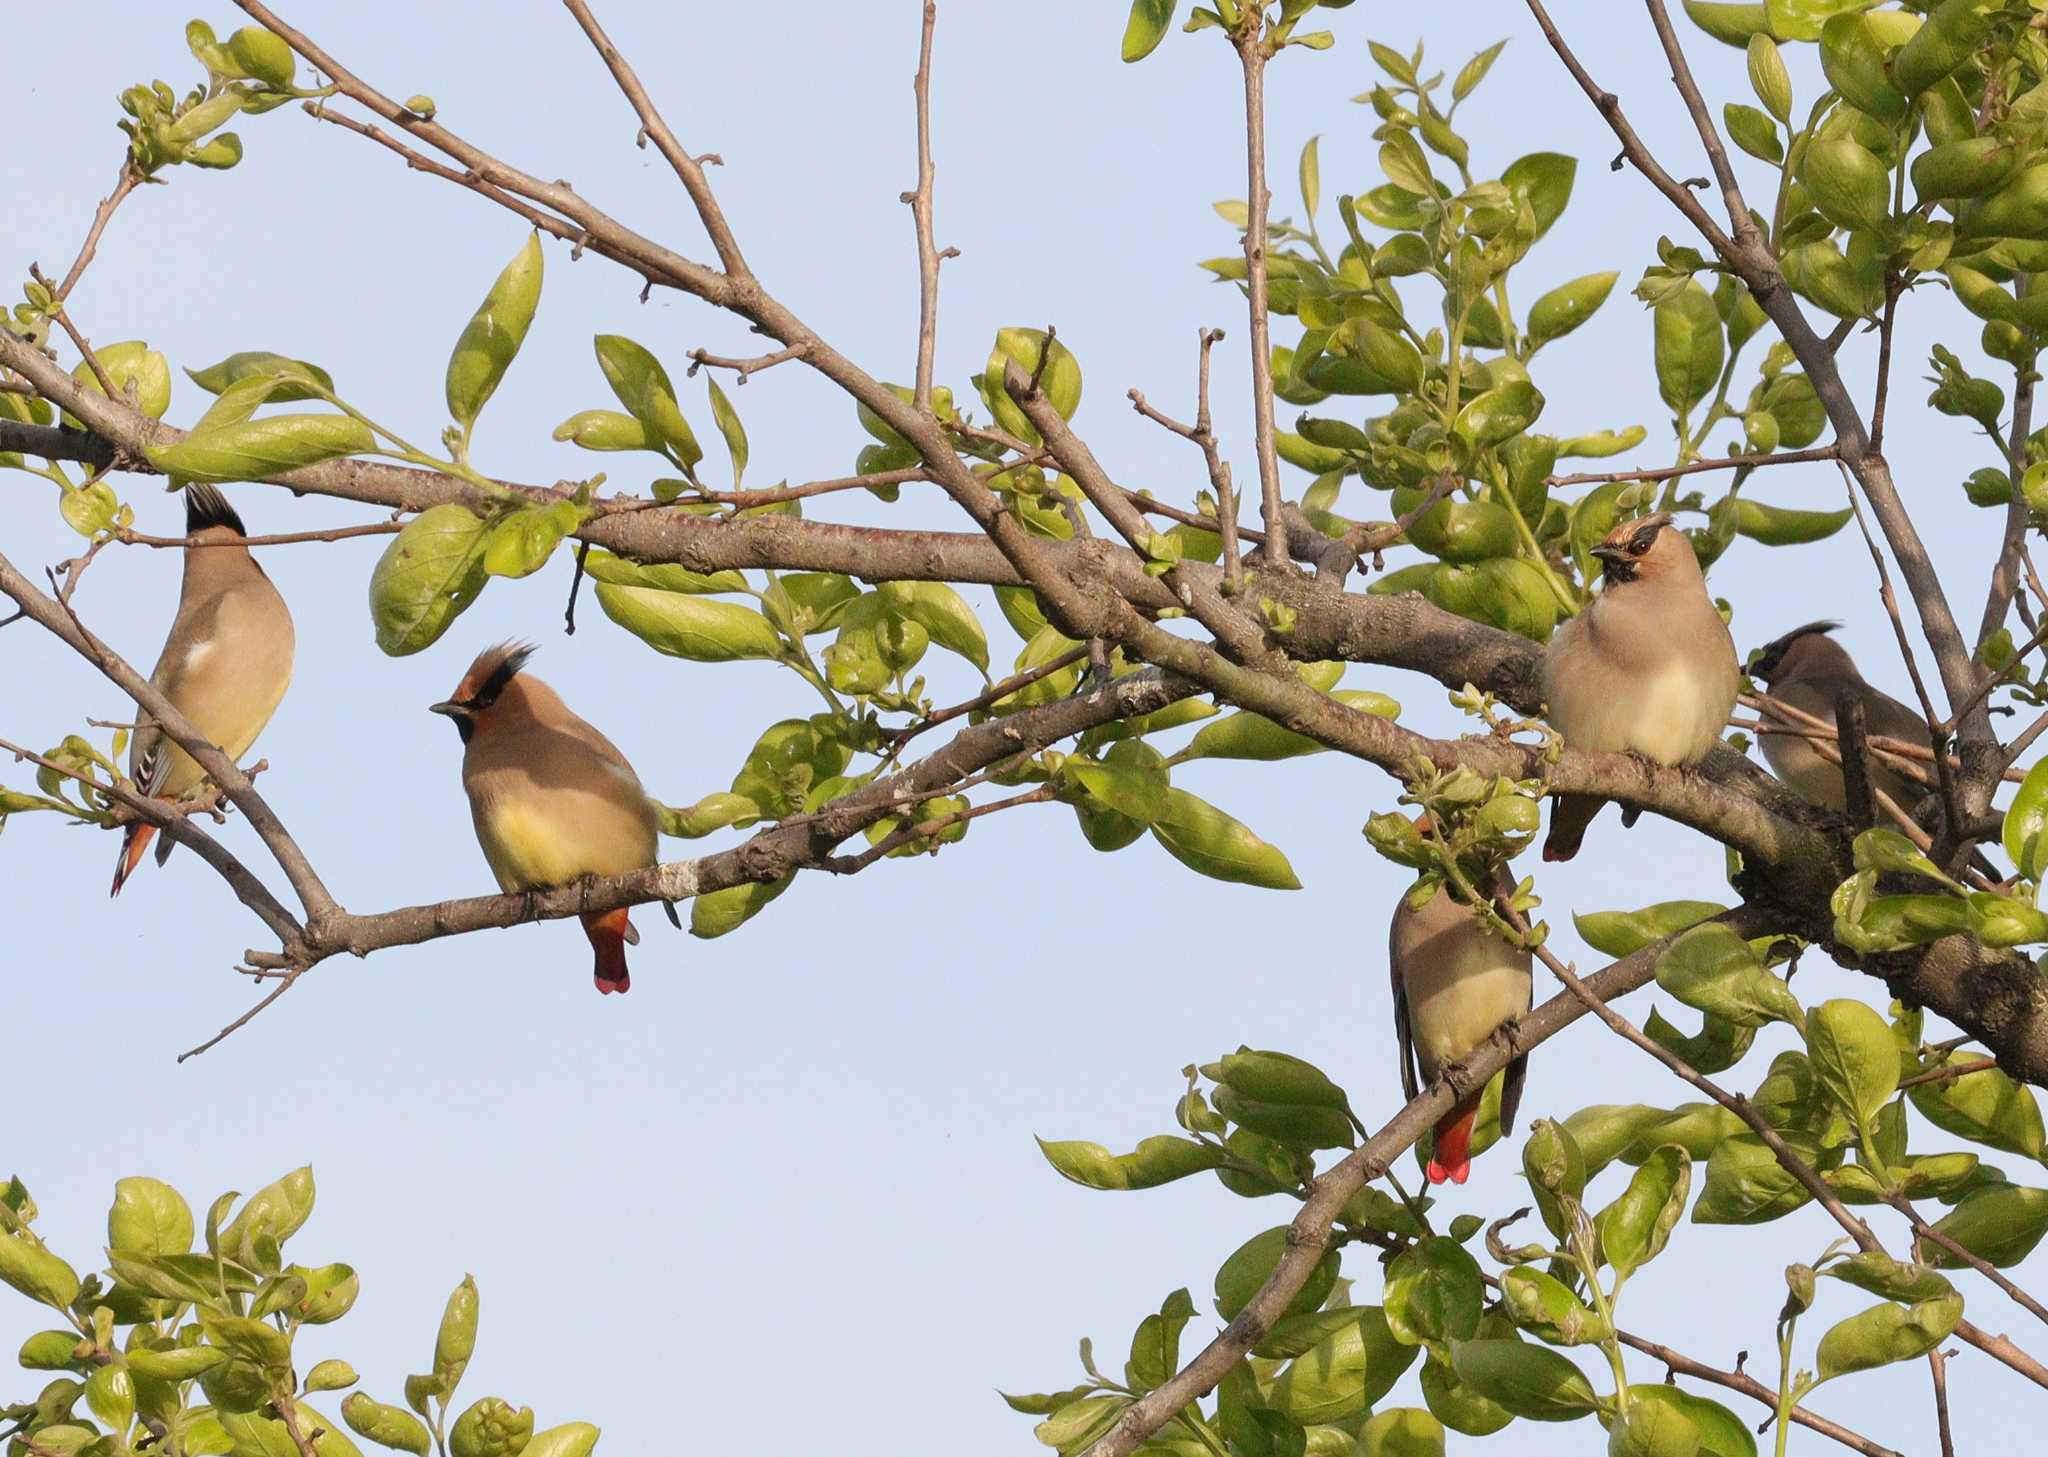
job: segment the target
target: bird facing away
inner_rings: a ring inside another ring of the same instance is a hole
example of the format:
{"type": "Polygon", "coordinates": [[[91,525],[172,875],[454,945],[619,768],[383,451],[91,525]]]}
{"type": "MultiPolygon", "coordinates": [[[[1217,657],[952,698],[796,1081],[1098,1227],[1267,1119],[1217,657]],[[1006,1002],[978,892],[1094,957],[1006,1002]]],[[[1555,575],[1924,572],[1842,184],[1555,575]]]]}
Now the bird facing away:
{"type": "MultiPolygon", "coordinates": [[[[1479,914],[1440,888],[1420,911],[1410,909],[1404,897],[1397,905],[1390,928],[1390,967],[1403,1090],[1411,1101],[1447,1067],[1468,1057],[1504,1023],[1527,1014],[1532,1004],[1531,954],[1488,932],[1479,914]]],[[[1465,1183],[1470,1173],[1470,1141],[1486,1089],[1482,1083],[1436,1123],[1434,1153],[1425,1171],[1430,1183],[1465,1183]]],[[[1500,1125],[1503,1135],[1511,1128],[1523,1090],[1527,1054],[1515,1058],[1505,1070],[1500,1101],[1500,1125]]]]}
{"type": "MultiPolygon", "coordinates": [[[[1691,544],[1664,513],[1618,525],[1592,552],[1602,563],[1605,586],[1593,601],[1559,629],[1546,650],[1542,674],[1549,719],[1568,746],[1596,751],[1627,752],[1666,766],[1698,762],[1719,741],[1739,691],[1740,673],[1731,636],[1710,596],[1691,544]]],[[[1596,796],[1556,796],[1543,859],[1567,861],[1577,852],[1586,827],[1605,802],[1596,796]]]]}
{"type": "MultiPolygon", "coordinates": [[[[1862,702],[1868,733],[1928,746],[1931,742],[1925,716],[1868,684],[1850,656],[1830,635],[1841,624],[1823,620],[1800,627],[1759,649],[1750,662],[1749,675],[1768,686],[1772,697],[1834,726],[1838,696],[1846,688],[1862,702]]],[[[1795,734],[1766,733],[1759,735],[1764,758],[1779,778],[1805,799],[1841,812],[1847,806],[1841,766],[1823,757],[1811,741],[1795,734]]],[[[1910,813],[1930,791],[1928,786],[1871,757],[1868,765],[1873,786],[1884,791],[1910,813]]]]}
{"type": "MultiPolygon", "coordinates": [[[[462,775],[479,843],[502,891],[514,893],[564,886],[586,877],[622,874],[656,864],[658,816],[627,759],[600,731],[570,710],[551,687],[521,670],[535,649],[531,644],[504,643],[487,649],[474,661],[450,698],[430,710],[452,718],[465,746],[462,775]]],[[[638,941],[626,906],[580,917],[595,954],[595,982],[600,993],[626,992],[630,983],[624,948],[638,941]]]]}
{"type": "MultiPolygon", "coordinates": [[[[179,607],[150,680],[203,736],[234,761],[248,751],[281,702],[292,676],[295,639],[293,621],[284,601],[246,546],[244,524],[222,493],[210,484],[189,484],[184,488],[187,537],[204,544],[186,546],[179,607]]],[[[143,794],[175,802],[191,797],[207,782],[205,771],[145,716],[131,738],[129,776],[143,794]]],[[[127,826],[110,893],[117,896],[157,830],[139,821],[127,826]]],[[[160,865],[176,843],[167,837],[159,845],[156,858],[160,865]]]]}

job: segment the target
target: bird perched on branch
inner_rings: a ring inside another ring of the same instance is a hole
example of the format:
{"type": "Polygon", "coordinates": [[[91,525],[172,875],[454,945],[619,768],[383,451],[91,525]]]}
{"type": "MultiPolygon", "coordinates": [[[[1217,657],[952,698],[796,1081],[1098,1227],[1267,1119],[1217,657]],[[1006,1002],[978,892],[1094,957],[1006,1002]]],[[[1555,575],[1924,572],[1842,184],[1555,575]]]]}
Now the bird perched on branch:
{"type": "MultiPolygon", "coordinates": [[[[292,676],[295,639],[292,617],[280,594],[246,547],[244,523],[220,491],[210,484],[189,484],[184,488],[187,544],[178,609],[150,681],[204,737],[234,761],[248,751],[281,702],[292,676]]],[[[129,776],[145,795],[175,802],[190,798],[208,781],[204,769],[145,716],[131,738],[129,776]]],[[[117,896],[157,831],[152,825],[136,821],[127,826],[110,893],[117,896]]],[[[159,843],[156,858],[161,865],[176,842],[166,837],[159,843]]]]}
{"type": "MultiPolygon", "coordinates": [[[[430,708],[453,719],[465,747],[462,775],[479,843],[502,891],[513,893],[560,887],[587,877],[622,874],[656,864],[658,814],[627,759],[600,731],[570,710],[550,686],[522,671],[535,646],[503,642],[478,655],[449,699],[430,708]]],[[[639,941],[626,906],[580,917],[595,954],[595,982],[600,993],[626,992],[630,983],[624,948],[639,941]]],[[[672,922],[679,924],[673,905],[664,905],[672,922]]]]}
{"type": "MultiPolygon", "coordinates": [[[[1872,686],[1863,678],[1849,654],[1830,635],[1842,624],[1821,620],[1794,629],[1755,652],[1747,669],[1751,677],[1768,686],[1771,697],[1835,727],[1838,698],[1845,689],[1863,704],[1868,733],[1932,747],[1926,717],[1872,686]]],[[[1847,806],[1841,765],[1824,757],[1813,742],[1797,733],[1765,733],[1759,736],[1764,757],[1775,774],[1802,797],[1840,812],[1847,806]]],[[[1909,813],[1928,795],[1930,785],[1899,772],[1874,755],[1868,763],[1872,786],[1885,792],[1909,813]]],[[[1809,726],[1799,722],[1778,725],[1766,715],[1768,723],[1800,731],[1809,726]]]]}
{"type": "MultiPolygon", "coordinates": [[[[1666,766],[1698,762],[1719,741],[1739,691],[1740,673],[1731,635],[1710,597],[1690,542],[1662,513],[1616,526],[1592,552],[1601,562],[1606,585],[1590,604],[1557,630],[1546,651],[1542,675],[1549,719],[1570,748],[1630,753],[1666,766]]],[[[1556,796],[1543,859],[1568,861],[1578,850],[1585,828],[1606,801],[1594,796],[1556,796]]]]}
{"type": "MultiPolygon", "coordinates": [[[[1531,954],[1489,931],[1479,912],[1439,888],[1420,910],[1409,909],[1405,896],[1397,905],[1390,928],[1390,967],[1403,1090],[1411,1101],[1447,1067],[1465,1059],[1505,1023],[1527,1014],[1532,1004],[1531,954]]],[[[1434,1152],[1425,1172],[1430,1183],[1466,1183],[1470,1169],[1470,1143],[1486,1089],[1484,1084],[1470,1092],[1436,1123],[1434,1152]]],[[[1499,1124],[1504,1135],[1512,1126],[1525,1081],[1526,1054],[1516,1057],[1503,1072],[1499,1124]]]]}

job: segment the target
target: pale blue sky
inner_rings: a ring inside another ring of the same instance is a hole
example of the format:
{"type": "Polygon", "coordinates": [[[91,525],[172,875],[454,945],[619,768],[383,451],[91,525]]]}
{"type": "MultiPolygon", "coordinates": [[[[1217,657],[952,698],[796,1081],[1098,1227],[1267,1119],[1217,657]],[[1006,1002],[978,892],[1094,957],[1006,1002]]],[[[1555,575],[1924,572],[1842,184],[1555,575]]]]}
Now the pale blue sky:
{"type": "MultiPolygon", "coordinates": [[[[40,1199],[45,1236],[82,1268],[95,1264],[113,1179],[147,1171],[204,1201],[311,1161],[322,1191],[300,1258],[348,1259],[365,1280],[356,1313],[308,1352],[347,1356],[384,1400],[427,1357],[441,1300],[466,1269],[482,1286],[482,1339],[464,1389],[603,1425],[606,1451],[700,1450],[1035,1451],[1029,1429],[993,1393],[1071,1385],[1078,1335],[1119,1364],[1132,1327],[1178,1285],[1206,1312],[1217,1262],[1293,1205],[1241,1201],[1206,1179],[1123,1197],[1083,1192],[1044,1165],[1031,1136],[1094,1138],[1118,1148],[1170,1127],[1180,1068],[1248,1042],[1314,1058],[1374,1122],[1399,1106],[1380,937],[1403,875],[1366,852],[1358,826],[1395,796],[1378,770],[1323,755],[1276,766],[1189,765],[1177,777],[1286,849],[1307,888],[1288,896],[1199,880],[1148,842],[1099,861],[1058,806],[997,817],[935,861],[889,862],[852,881],[810,875],[740,934],[703,944],[646,915],[629,998],[595,997],[578,929],[554,923],[324,965],[254,1025],[195,1063],[172,1062],[252,999],[228,968],[263,933],[189,853],[104,900],[115,841],[26,816],[7,827],[10,1081],[0,1151],[40,1199]]],[[[1118,63],[1124,5],[1103,0],[946,0],[933,90],[940,241],[963,250],[946,268],[938,378],[964,393],[998,326],[1056,324],[1087,372],[1080,427],[1119,477],[1185,503],[1203,482],[1198,454],[1132,415],[1124,390],[1189,413],[1197,326],[1219,324],[1217,423],[1240,480],[1253,480],[1241,301],[1194,266],[1236,245],[1208,204],[1244,195],[1236,63],[1215,35],[1173,35],[1144,66],[1118,63]]],[[[376,540],[274,549],[266,559],[298,617],[299,676],[258,751],[273,765],[262,786],[346,905],[363,911],[491,889],[458,786],[456,738],[428,713],[481,644],[515,634],[544,644],[534,668],[625,749],[654,793],[678,805],[725,786],[761,726],[812,707],[810,689],[767,665],[696,666],[658,657],[585,603],[574,639],[559,632],[568,557],[522,583],[497,583],[433,650],[397,661],[376,652],[363,599],[376,540]]],[[[124,207],[72,304],[95,340],[143,337],[182,367],[261,347],[321,362],[360,408],[420,440],[437,435],[446,350],[524,227],[469,193],[419,177],[361,140],[286,110],[241,124],[248,160],[228,175],[180,170],[124,207]]],[[[774,6],[603,4],[599,11],[690,148],[724,155],[712,177],[765,284],[867,368],[907,378],[915,330],[910,89],[918,6],[793,0],[774,6]]],[[[1482,177],[1539,148],[1583,157],[1571,210],[1532,256],[1516,298],[1597,268],[1624,274],[1597,321],[1541,356],[1547,427],[1564,434],[1642,421],[1653,435],[1632,461],[1668,460],[1642,310],[1625,292],[1678,220],[1636,176],[1607,169],[1616,145],[1515,4],[1333,11],[1335,51],[1287,54],[1272,73],[1275,211],[1298,215],[1293,158],[1319,132],[1325,197],[1376,184],[1367,34],[1451,67],[1504,34],[1513,40],[1461,121],[1482,177]]],[[[564,12],[539,0],[400,5],[291,0],[285,15],[389,94],[431,93],[456,131],[697,256],[707,254],[684,197],[564,12]]],[[[193,81],[181,27],[196,12],[226,35],[239,11],[115,0],[44,11],[1,177],[0,268],[64,267],[118,164],[115,93],[137,80],[193,81]]],[[[622,489],[658,472],[551,442],[558,419],[609,401],[589,336],[623,331],[680,369],[689,348],[754,353],[743,327],[551,242],[540,318],[479,428],[476,460],[495,474],[543,483],[605,466],[622,489]]],[[[1768,1361],[1784,1262],[1816,1257],[1835,1227],[1811,1208],[1760,1235],[1689,1227],[1627,1294],[1622,1322],[1711,1362],[1768,1361]]],[[[1905,693],[1861,542],[1846,535],[1790,554],[1739,542],[1714,571],[1744,649],[1812,618],[1839,615],[1873,679],[1905,693]]],[[[1955,482],[1986,458],[1963,426],[1919,409],[1931,296],[1906,312],[1890,455],[1971,623],[1999,521],[1965,505],[1955,482]]],[[[1651,819],[1624,835],[1610,813],[1576,862],[1539,877],[1559,946],[1574,948],[1568,912],[1725,893],[1718,847],[1651,819]]],[[[732,392],[753,439],[752,484],[844,474],[864,439],[845,400],[792,365],[732,392]]],[[[1704,171],[1639,11],[1578,0],[1555,15],[1677,175],[1704,171]]],[[[21,625],[0,635],[5,735],[41,745],[125,705],[50,637],[21,625]]],[[[1524,1116],[1563,1116],[1589,1102],[1680,1102],[1685,1090],[1596,1026],[1581,1023],[1535,1055],[1524,1116]]],[[[133,662],[153,662],[177,583],[174,554],[104,552],[75,604],[133,662]]],[[[1831,1386],[1814,1404],[1905,1451],[1933,1445],[1924,1365],[1831,1386]]],[[[1961,1446],[2015,1451],[2000,1415],[2022,1384],[1972,1351],[1951,1367],[1961,1446]]],[[[6,552],[31,572],[76,549],[36,479],[12,474],[6,552]]],[[[232,491],[255,532],[371,519],[364,509],[245,485],[232,491]]],[[[1495,1153],[1444,1207],[1496,1215],[1525,1202],[1513,1152],[1495,1153]]],[[[1457,727],[1433,682],[1357,667],[1345,681],[1400,696],[1418,726],[1457,727]]],[[[957,513],[913,487],[894,511],[841,495],[817,515],[957,526],[957,513]]],[[[1774,471],[1752,493],[1785,505],[1840,505],[1832,469],[1774,471]]],[[[1746,99],[1740,58],[1685,29],[1710,96],[1746,99]]],[[[1521,1426],[1503,1441],[1528,1454],[1589,1451],[1590,1428],[1521,1426]]],[[[145,530],[175,532],[177,506],[140,478],[119,483],[145,530]]],[[[1869,995],[1872,982],[1810,962],[1801,995],[1869,995]]],[[[1998,1295],[1970,1286],[1971,1314],[1989,1330],[2015,1323],[1998,1295]]],[[[13,1300],[0,1303],[0,1349],[43,1323],[13,1300]]],[[[1862,1300],[1827,1290],[1803,1345],[1862,1300]]],[[[1767,1032],[1733,1081],[1752,1087],[1783,1037],[1767,1032]]],[[[204,400],[181,376],[170,419],[189,424],[204,400]]],[[[682,390],[717,465],[701,381],[682,390]]],[[[942,697],[972,691],[966,673],[929,662],[942,697]]],[[[223,832],[255,864],[261,848],[238,820],[223,832]]],[[[998,663],[1018,647],[990,608],[998,663]]],[[[1412,1373],[1387,1403],[1419,1402],[1412,1373]]]]}

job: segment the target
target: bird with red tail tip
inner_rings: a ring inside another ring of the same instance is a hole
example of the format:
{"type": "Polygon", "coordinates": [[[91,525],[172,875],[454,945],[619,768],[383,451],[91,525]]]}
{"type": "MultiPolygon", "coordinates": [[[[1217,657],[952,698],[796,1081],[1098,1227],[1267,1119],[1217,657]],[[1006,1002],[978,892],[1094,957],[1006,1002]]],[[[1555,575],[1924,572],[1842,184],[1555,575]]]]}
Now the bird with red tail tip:
{"type": "MultiPolygon", "coordinates": [[[[487,649],[474,661],[449,699],[430,708],[453,719],[464,745],[462,776],[480,846],[502,891],[514,893],[566,886],[586,877],[622,874],[656,864],[658,813],[626,758],[600,731],[570,710],[553,688],[523,670],[535,647],[509,641],[487,649]]],[[[639,941],[626,906],[580,917],[595,956],[595,982],[599,993],[625,992],[631,987],[625,948],[639,941]]],[[[680,924],[673,905],[663,905],[672,923],[680,924]]]]}
{"type": "MultiPolygon", "coordinates": [[[[1741,684],[1733,640],[1709,594],[1691,542],[1664,513],[1619,524],[1591,552],[1602,564],[1605,586],[1589,605],[1558,629],[1544,653],[1543,682],[1549,720],[1569,747],[1608,752],[1628,752],[1667,767],[1697,763],[1721,740],[1741,684]]],[[[1606,802],[1597,796],[1558,795],[1542,857],[1548,862],[1569,860],[1577,853],[1585,830],[1606,802]]],[[[1624,812],[1624,828],[1637,817],[1633,809],[1624,812]]]]}
{"type": "MultiPolygon", "coordinates": [[[[1489,930],[1479,912],[1440,887],[1420,909],[1411,908],[1405,896],[1397,904],[1390,930],[1389,960],[1403,1091],[1411,1101],[1444,1070],[1468,1057],[1504,1024],[1526,1015],[1532,1003],[1531,955],[1489,930]]],[[[1466,1183],[1470,1173],[1472,1135],[1487,1087],[1483,1084],[1466,1095],[1436,1123],[1433,1154],[1425,1170],[1429,1183],[1466,1183]]],[[[1501,1134],[1509,1132],[1518,1109],[1526,1073],[1526,1054],[1515,1058],[1504,1071],[1499,1111],[1501,1134]]],[[[1497,868],[1484,883],[1505,890],[1505,873],[1497,868]]],[[[1417,828],[1427,828],[1427,816],[1420,816],[1417,828]]]]}
{"type": "MultiPolygon", "coordinates": [[[[291,680],[295,642],[293,621],[283,599],[244,543],[246,532],[241,519],[218,488],[204,483],[184,487],[187,539],[179,606],[150,681],[206,739],[235,761],[247,752],[279,706],[291,680]]],[[[131,737],[129,777],[148,796],[174,802],[193,797],[208,780],[200,766],[145,717],[131,737]]],[[[109,893],[117,897],[156,834],[156,826],[133,821],[126,829],[109,893]]],[[[156,861],[162,865],[176,842],[166,837],[158,843],[156,861]]]]}

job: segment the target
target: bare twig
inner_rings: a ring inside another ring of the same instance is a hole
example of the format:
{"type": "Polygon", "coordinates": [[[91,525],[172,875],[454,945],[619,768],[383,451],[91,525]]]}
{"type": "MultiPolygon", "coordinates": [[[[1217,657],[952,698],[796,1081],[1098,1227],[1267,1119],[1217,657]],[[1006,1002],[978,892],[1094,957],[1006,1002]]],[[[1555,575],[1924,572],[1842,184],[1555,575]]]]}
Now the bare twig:
{"type": "MultiPolygon", "coordinates": [[[[952,826],[1004,810],[1025,805],[1049,802],[1056,797],[1049,785],[1040,787],[1011,797],[897,828],[862,853],[848,857],[827,857],[819,862],[819,869],[842,875],[855,874],[906,845],[936,836],[952,826]]],[[[934,854],[939,847],[935,840],[932,847],[934,854]]]]}
{"type": "Polygon", "coordinates": [[[917,736],[940,724],[984,709],[1058,672],[1088,656],[1089,648],[1082,644],[1039,666],[995,683],[982,693],[964,702],[939,710],[895,732],[889,740],[889,750],[892,755],[917,736]]]}
{"type": "MultiPolygon", "coordinates": [[[[1614,1335],[1621,1343],[1652,1357],[1671,1372],[1710,1382],[1748,1396],[1775,1410],[1779,1398],[1774,1390],[1741,1370],[1729,1371],[1705,1365],[1663,1344],[1617,1329],[1614,1335]]],[[[1801,1407],[1795,1407],[1790,1415],[1793,1421],[1869,1457],[1902,1457],[1898,1453],[1801,1407]]]]}
{"type": "Polygon", "coordinates": [[[1276,443],[1269,312],[1268,261],[1268,214],[1270,207],[1265,154],[1264,73],[1268,58],[1263,38],[1264,5],[1243,6],[1244,21],[1232,35],[1242,68],[1246,125],[1248,218],[1243,247],[1246,259],[1255,440],[1261,487],[1261,514],[1266,538],[1261,550],[1269,569],[1284,569],[1289,561],[1276,443]]]}
{"type": "Polygon", "coordinates": [[[1712,117],[1687,64],[1663,0],[1646,0],[1649,14],[1671,67],[1671,75],[1691,115],[1720,189],[1737,246],[1754,247],[1759,235],[1712,117]]]}
{"type": "Polygon", "coordinates": [[[387,521],[318,530],[221,539],[155,536],[118,527],[110,538],[122,544],[164,549],[209,549],[217,547],[262,547],[337,541],[367,536],[394,534],[404,529],[403,521],[387,521]]]}
{"type": "Polygon", "coordinates": [[[565,635],[573,635],[575,631],[575,615],[580,586],[586,572],[586,566],[590,543],[586,541],[579,543],[576,553],[571,587],[565,609],[565,635]]]}
{"type": "Polygon", "coordinates": [[[790,360],[803,358],[809,351],[809,343],[805,341],[763,355],[747,358],[736,358],[713,355],[700,348],[691,350],[687,356],[692,362],[687,373],[693,377],[701,367],[723,368],[736,371],[738,383],[744,384],[749,376],[790,360]]]}
{"type": "MultiPolygon", "coordinates": [[[[120,398],[120,393],[90,344],[79,330],[68,309],[59,304],[54,308],[54,317],[78,350],[97,382],[109,398],[120,398]]],[[[32,277],[55,295],[55,288],[35,265],[31,263],[30,272],[32,277]]]]}
{"type": "Polygon", "coordinates": [[[1859,831],[1873,825],[1873,784],[1869,770],[1866,713],[1862,697],[1853,685],[1842,689],[1837,695],[1836,714],[1846,813],[1859,831]]]}
{"type": "Polygon", "coordinates": [[[1988,1280],[2017,1304],[2044,1323],[2048,1325],[2048,1308],[2012,1281],[1994,1265],[1967,1249],[1945,1233],[1925,1221],[1909,1200],[1894,1193],[1886,1196],[1886,1203],[1907,1218],[1918,1240],[1937,1246],[1988,1280]]]}
{"type": "Polygon", "coordinates": [[[918,253],[920,303],[913,404],[919,412],[931,412],[937,325],[940,267],[945,258],[958,255],[956,249],[937,250],[934,239],[934,166],[932,161],[929,92],[937,6],[931,0],[923,5],[919,62],[913,81],[917,144],[917,179],[915,189],[902,195],[900,200],[911,207],[918,253]]]}
{"type": "Polygon", "coordinates": [[[102,235],[114,212],[143,179],[125,152],[115,188],[97,207],[86,237],[75,259],[60,285],[53,289],[54,298],[60,305],[65,302],[94,258],[102,235]]]}
{"type": "Polygon", "coordinates": [[[1993,569],[1977,639],[1980,648],[2003,623],[2020,583],[2020,557],[2025,547],[2030,512],[2020,486],[2028,466],[2028,439],[2030,434],[2033,397],[2038,377],[2034,370],[2017,367],[2007,451],[2010,495],[1999,553],[1993,569]]]}
{"type": "Polygon", "coordinates": [[[1941,1446],[1942,1457],[1956,1457],[1950,1421],[1946,1371],[1947,1353],[1937,1348],[1928,1352],[1928,1358],[1932,1380],[1936,1411],[1938,1435],[1941,1446]]]}
{"type": "Polygon", "coordinates": [[[1760,467],[1831,460],[1838,456],[1838,448],[1831,445],[1769,455],[1737,456],[1699,460],[1667,467],[1607,472],[1562,474],[1546,477],[1545,484],[1550,487],[1601,484],[1635,480],[1654,481],[1680,477],[1702,472],[1729,469],[1752,470],[1760,467]]]}
{"type": "MultiPolygon", "coordinates": [[[[1187,426],[1153,408],[1135,387],[1127,393],[1139,414],[1197,445],[1202,450],[1217,500],[1217,518],[1213,525],[1199,517],[1175,515],[1171,510],[1159,512],[1188,524],[1206,525],[1219,531],[1222,542],[1222,559],[1229,591],[1234,595],[1242,590],[1242,567],[1237,502],[1229,464],[1222,460],[1213,430],[1210,399],[1210,362],[1213,345],[1225,337],[1223,330],[1204,327],[1198,333],[1199,353],[1196,423],[1187,426]]],[[[1264,544],[1263,533],[1244,533],[1249,538],[1264,544]]],[[[1154,509],[1141,500],[1141,509],[1154,509]]]]}
{"type": "Polygon", "coordinates": [[[639,119],[643,131],[670,164],[694,204],[727,273],[735,277],[748,277],[749,270],[736,240],[704,176],[701,162],[682,146],[653,103],[629,62],[611,41],[584,0],[562,0],[601,57],[639,119]]]}
{"type": "Polygon", "coordinates": [[[1978,1072],[1995,1069],[1998,1065],[1995,1058],[1986,1057],[1943,1066],[1902,1079],[1897,1086],[1899,1090],[1934,1082],[1945,1082],[1978,1072]]]}

